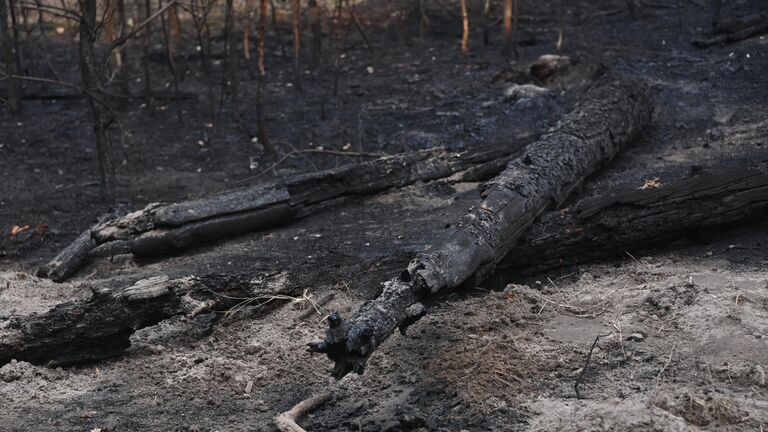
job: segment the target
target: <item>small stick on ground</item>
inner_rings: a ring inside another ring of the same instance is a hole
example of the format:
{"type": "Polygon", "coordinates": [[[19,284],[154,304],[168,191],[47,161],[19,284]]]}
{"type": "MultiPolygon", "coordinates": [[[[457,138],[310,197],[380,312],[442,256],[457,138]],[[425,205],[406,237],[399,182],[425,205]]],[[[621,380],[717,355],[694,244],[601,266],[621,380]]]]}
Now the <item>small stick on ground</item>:
{"type": "Polygon", "coordinates": [[[676,347],[676,343],[672,348],[670,352],[669,356],[667,360],[659,372],[656,378],[655,382],[655,386],[658,387],[662,376],[665,371],[670,364],[672,360],[676,347]]]}
{"type": "Polygon", "coordinates": [[[583,380],[584,377],[589,366],[593,351],[598,342],[601,337],[606,337],[613,333],[609,333],[604,335],[598,335],[595,339],[591,347],[589,352],[584,366],[581,373],[574,384],[574,388],[578,401],[582,398],[579,390],[579,386],[583,380]]]}
{"type": "Polygon", "coordinates": [[[332,395],[329,393],[325,393],[306,399],[300,402],[288,411],[282,413],[276,416],[274,421],[278,429],[282,432],[307,432],[296,423],[296,421],[299,417],[316,409],[331,399],[332,395]]]}

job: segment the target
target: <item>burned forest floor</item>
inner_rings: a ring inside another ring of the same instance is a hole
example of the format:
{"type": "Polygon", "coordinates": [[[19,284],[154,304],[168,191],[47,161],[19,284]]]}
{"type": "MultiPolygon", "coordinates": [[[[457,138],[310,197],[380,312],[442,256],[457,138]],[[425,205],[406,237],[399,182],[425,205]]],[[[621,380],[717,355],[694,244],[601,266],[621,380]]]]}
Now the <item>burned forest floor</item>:
{"type": "MultiPolygon", "coordinates": [[[[760,431],[768,427],[768,225],[764,217],[728,229],[702,230],[651,249],[629,250],[608,260],[532,273],[499,272],[479,286],[438,298],[405,336],[393,335],[372,357],[364,374],[332,380],[327,357],[305,353],[306,343],[321,336],[327,325],[320,320],[332,309],[348,316],[461,216],[479,199],[481,182],[431,181],[325,204],[320,212],[283,227],[220,240],[161,258],[141,259],[128,255],[92,259],[68,282],[54,283],[33,274],[108,209],[99,196],[97,155],[85,100],[58,96],[71,90],[29,82],[23,116],[0,115],[0,319],[45,311],[59,303],[88,297],[94,287],[120,287],[158,274],[174,277],[212,273],[258,273],[274,295],[245,305],[212,325],[204,319],[178,317],[137,332],[123,357],[74,366],[50,367],[14,361],[0,368],[0,431],[274,431],[273,417],[311,396],[330,390],[335,398],[299,422],[307,431],[376,431],[713,430],[760,431]],[[319,313],[306,314],[306,296],[318,297],[335,294],[319,313]]],[[[358,10],[372,51],[353,28],[343,43],[336,72],[332,43],[325,47],[325,65],[303,73],[303,95],[295,90],[291,58],[282,56],[273,31],[267,49],[266,118],[273,155],[256,138],[255,81],[237,53],[221,110],[218,81],[210,93],[188,40],[189,55],[180,59],[182,100],[131,98],[117,116],[126,134],[114,136],[118,205],[132,211],[152,202],[180,201],[294,174],[356,163],[382,155],[441,146],[459,150],[490,143],[527,142],[542,134],[575,105],[601,65],[650,85],[654,106],[653,123],[636,142],[585,183],[574,198],[594,195],[618,183],[660,184],[681,175],[678,168],[716,165],[734,157],[768,162],[768,35],[700,50],[689,41],[709,31],[711,15],[708,1],[648,1],[633,17],[622,0],[602,0],[560,10],[561,1],[521,2],[517,58],[504,54],[499,25],[490,23],[490,45],[483,45],[482,26],[473,26],[468,57],[459,53],[461,22],[435,3],[428,31],[420,36],[417,11],[393,15],[381,5],[358,10]],[[542,54],[569,55],[574,65],[536,95],[520,95],[508,89],[530,82],[528,66],[542,54]]],[[[78,80],[75,47],[64,36],[47,42],[46,50],[62,78],[78,80]]],[[[722,15],[737,16],[757,11],[765,2],[739,0],[725,3],[722,15]]],[[[280,36],[290,57],[289,25],[281,23],[280,36]]],[[[161,45],[152,68],[165,69],[161,45]]],[[[152,85],[169,92],[170,83],[159,79],[152,85]]]]}

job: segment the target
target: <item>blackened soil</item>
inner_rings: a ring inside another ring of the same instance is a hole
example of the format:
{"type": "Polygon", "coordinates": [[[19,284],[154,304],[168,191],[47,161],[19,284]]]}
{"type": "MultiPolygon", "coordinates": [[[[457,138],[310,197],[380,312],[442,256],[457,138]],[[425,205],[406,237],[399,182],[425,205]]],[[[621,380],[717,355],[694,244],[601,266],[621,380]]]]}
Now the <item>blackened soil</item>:
{"type": "MultiPolygon", "coordinates": [[[[765,381],[758,378],[768,366],[766,307],[768,226],[760,222],[734,231],[707,233],[650,251],[632,251],[616,260],[503,281],[442,299],[405,337],[396,334],[373,356],[366,374],[334,382],[327,377],[328,359],[304,353],[304,344],[322,334],[321,318],[299,319],[304,302],[281,302],[235,317],[207,332],[204,322],[179,318],[138,332],[126,357],[62,370],[16,362],[0,368],[1,430],[274,430],[272,418],[301,400],[331,390],[336,398],[299,423],[311,431],[445,430],[758,430],[768,426],[765,381]],[[573,388],[595,336],[610,333],[595,351],[581,388],[587,400],[576,400],[573,388]],[[515,281],[504,293],[487,293],[515,281]]],[[[518,58],[503,54],[499,23],[490,23],[490,46],[482,43],[482,26],[474,18],[469,57],[459,55],[458,2],[429,2],[430,32],[419,37],[417,1],[358,6],[358,13],[375,51],[369,51],[353,27],[342,46],[337,76],[333,64],[336,50],[326,39],[325,66],[303,73],[303,95],[295,92],[291,58],[284,58],[272,32],[268,47],[267,123],[276,154],[267,154],[256,137],[255,82],[241,59],[238,41],[222,108],[218,109],[223,62],[215,58],[210,91],[191,37],[183,40],[178,53],[183,101],[130,99],[113,127],[119,205],[132,210],[154,201],[174,201],[208,194],[280,176],[366,160],[374,156],[440,145],[456,148],[528,138],[546,130],[571,107],[590,78],[588,65],[604,64],[624,74],[645,80],[655,92],[654,125],[640,140],[585,185],[582,194],[597,192],[612,184],[672,175],[669,166],[712,163],[731,156],[747,157],[765,147],[768,127],[768,38],[757,37],[731,45],[698,51],[688,41],[709,30],[710,12],[706,1],[650,1],[633,17],[623,1],[566,2],[522,0],[518,58]],[[503,92],[514,83],[526,83],[525,69],[538,55],[556,53],[559,32],[564,36],[561,52],[583,65],[543,97],[506,100],[503,92]]],[[[479,198],[478,184],[433,182],[332,204],[316,215],[284,227],[208,244],[160,260],[140,261],[128,256],[91,261],[71,284],[56,290],[29,275],[110,207],[100,199],[96,150],[86,104],[77,98],[27,100],[22,117],[0,116],[0,269],[0,317],[87,295],[89,285],[119,286],[145,276],[269,270],[276,295],[337,294],[327,307],[348,316],[367,298],[479,198]]],[[[68,29],[62,36],[50,33],[44,45],[60,78],[77,83],[75,49],[68,29]]],[[[159,40],[152,47],[153,90],[167,92],[172,89],[159,40]]],[[[742,0],[724,3],[723,15],[736,16],[757,11],[760,1],[742,0]]],[[[41,96],[67,93],[70,89],[26,82],[26,93],[41,96]]],[[[37,76],[54,76],[40,59],[28,71],[37,76]]],[[[139,67],[131,70],[131,91],[142,92],[139,67]]],[[[282,23],[280,33],[288,53],[288,26],[282,23]]],[[[138,43],[128,55],[141,56],[138,43]]],[[[213,50],[223,51],[220,37],[213,50]]]]}

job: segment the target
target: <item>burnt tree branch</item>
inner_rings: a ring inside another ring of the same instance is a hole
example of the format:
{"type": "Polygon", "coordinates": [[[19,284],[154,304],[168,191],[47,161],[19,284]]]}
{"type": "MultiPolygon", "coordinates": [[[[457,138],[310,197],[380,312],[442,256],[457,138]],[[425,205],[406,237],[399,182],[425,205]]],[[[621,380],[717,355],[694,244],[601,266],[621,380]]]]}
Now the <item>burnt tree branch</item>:
{"type": "Polygon", "coordinates": [[[645,247],[670,241],[697,230],[705,230],[748,220],[764,213],[768,206],[768,170],[759,163],[739,163],[732,166],[721,166],[693,170],[686,177],[668,182],[661,180],[658,187],[643,188],[639,185],[624,185],[614,188],[608,193],[586,198],[562,210],[546,213],[532,226],[512,253],[499,263],[499,269],[535,271],[559,266],[575,264],[622,254],[628,249],[645,247]]]}
{"type": "MultiPolygon", "coordinates": [[[[664,180],[659,187],[639,189],[637,184],[620,185],[605,193],[583,199],[564,209],[544,213],[531,227],[515,247],[497,266],[496,277],[505,278],[507,272],[526,272],[618,256],[628,249],[649,246],[670,241],[696,230],[709,230],[758,218],[768,212],[768,158],[761,163],[729,161],[716,167],[698,169],[683,177],[664,180]]],[[[134,331],[179,314],[191,315],[202,310],[226,311],[246,299],[296,295],[295,288],[287,287],[280,293],[271,291],[264,282],[267,277],[247,274],[236,276],[209,276],[175,279],[157,278],[141,281],[129,288],[115,291],[98,289],[90,299],[62,304],[43,314],[12,318],[6,322],[0,321],[0,365],[15,358],[38,363],[74,364],[120,354],[129,344],[128,338],[134,331]]],[[[425,313],[417,293],[408,282],[411,273],[404,273],[402,278],[388,282],[374,314],[366,314],[372,324],[400,312],[404,318],[398,325],[405,327],[425,313]]],[[[346,336],[345,327],[337,314],[329,317],[338,338],[346,336]]],[[[669,172],[685,172],[687,167],[679,167],[669,172]]],[[[316,301],[321,304],[331,297],[327,296],[316,301]]]]}
{"type": "Polygon", "coordinates": [[[522,157],[512,160],[501,174],[487,184],[482,195],[483,201],[469,211],[459,225],[449,228],[443,240],[417,256],[400,276],[386,282],[380,296],[364,304],[356,314],[346,321],[335,314],[329,319],[329,327],[324,340],[309,344],[309,351],[326,353],[336,364],[331,374],[338,379],[352,371],[362,373],[369,356],[399,327],[402,333],[407,326],[425,313],[419,301],[431,295],[457,288],[471,277],[482,278],[511,250],[537,217],[548,208],[559,206],[584,179],[613,157],[650,122],[651,104],[646,88],[638,82],[605,77],[605,83],[591,89],[580,104],[557,126],[528,147],[522,157]]]}
{"type": "Polygon", "coordinates": [[[264,283],[265,276],[255,275],[212,275],[174,279],[162,276],[141,280],[126,288],[115,290],[97,287],[89,299],[60,304],[45,313],[13,318],[0,322],[0,366],[15,358],[37,364],[70,365],[121,355],[124,350],[130,346],[130,336],[136,331],[177,315],[183,314],[193,316],[201,311],[226,310],[249,299],[267,295],[274,295],[264,283]]]}
{"type": "Polygon", "coordinates": [[[461,180],[475,180],[494,175],[503,169],[501,165],[522,149],[527,142],[522,140],[509,145],[493,146],[457,152],[442,148],[436,148],[380,158],[360,164],[352,165],[295,176],[279,181],[223,193],[202,199],[170,204],[150,204],[145,209],[98,223],[81,236],[71,245],[38,271],[38,275],[60,281],[74,273],[88,256],[107,256],[123,253],[152,256],[183,248],[193,244],[284,224],[312,213],[318,205],[340,197],[372,194],[394,187],[401,187],[420,181],[429,181],[448,177],[463,172],[461,180]]]}
{"type": "Polygon", "coordinates": [[[759,12],[744,17],[726,20],[716,23],[715,29],[717,34],[710,36],[697,38],[691,41],[691,44],[699,48],[704,48],[726,44],[741,41],[760,34],[768,32],[768,12],[759,12]]]}

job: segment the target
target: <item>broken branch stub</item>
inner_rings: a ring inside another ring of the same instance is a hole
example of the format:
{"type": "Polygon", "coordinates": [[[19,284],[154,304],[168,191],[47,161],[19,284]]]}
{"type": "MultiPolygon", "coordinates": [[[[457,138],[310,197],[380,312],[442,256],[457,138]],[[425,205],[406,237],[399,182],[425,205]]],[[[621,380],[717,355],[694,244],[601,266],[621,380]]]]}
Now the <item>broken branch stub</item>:
{"type": "MultiPolygon", "coordinates": [[[[75,272],[86,258],[91,250],[97,245],[91,234],[90,228],[82,232],[74,241],[58,254],[49,262],[38,269],[37,274],[40,277],[45,277],[57,282],[63,280],[75,272]]],[[[97,221],[97,225],[107,220],[111,214],[102,214],[97,221]]]]}
{"type": "Polygon", "coordinates": [[[459,225],[449,228],[441,242],[416,256],[400,276],[385,283],[381,296],[364,304],[350,320],[343,320],[337,315],[331,316],[325,340],[309,343],[309,352],[325,352],[335,363],[332,375],[338,379],[352,371],[362,373],[369,357],[399,326],[402,330],[424,313],[422,309],[414,318],[412,306],[425,297],[456,288],[472,277],[482,279],[514,246],[538,215],[548,208],[559,206],[584,179],[617,154],[619,150],[633,140],[650,121],[652,108],[647,88],[639,82],[603,76],[604,83],[589,89],[581,103],[555,127],[527,148],[522,156],[510,162],[502,173],[486,184],[481,203],[469,210],[459,225]]]}

